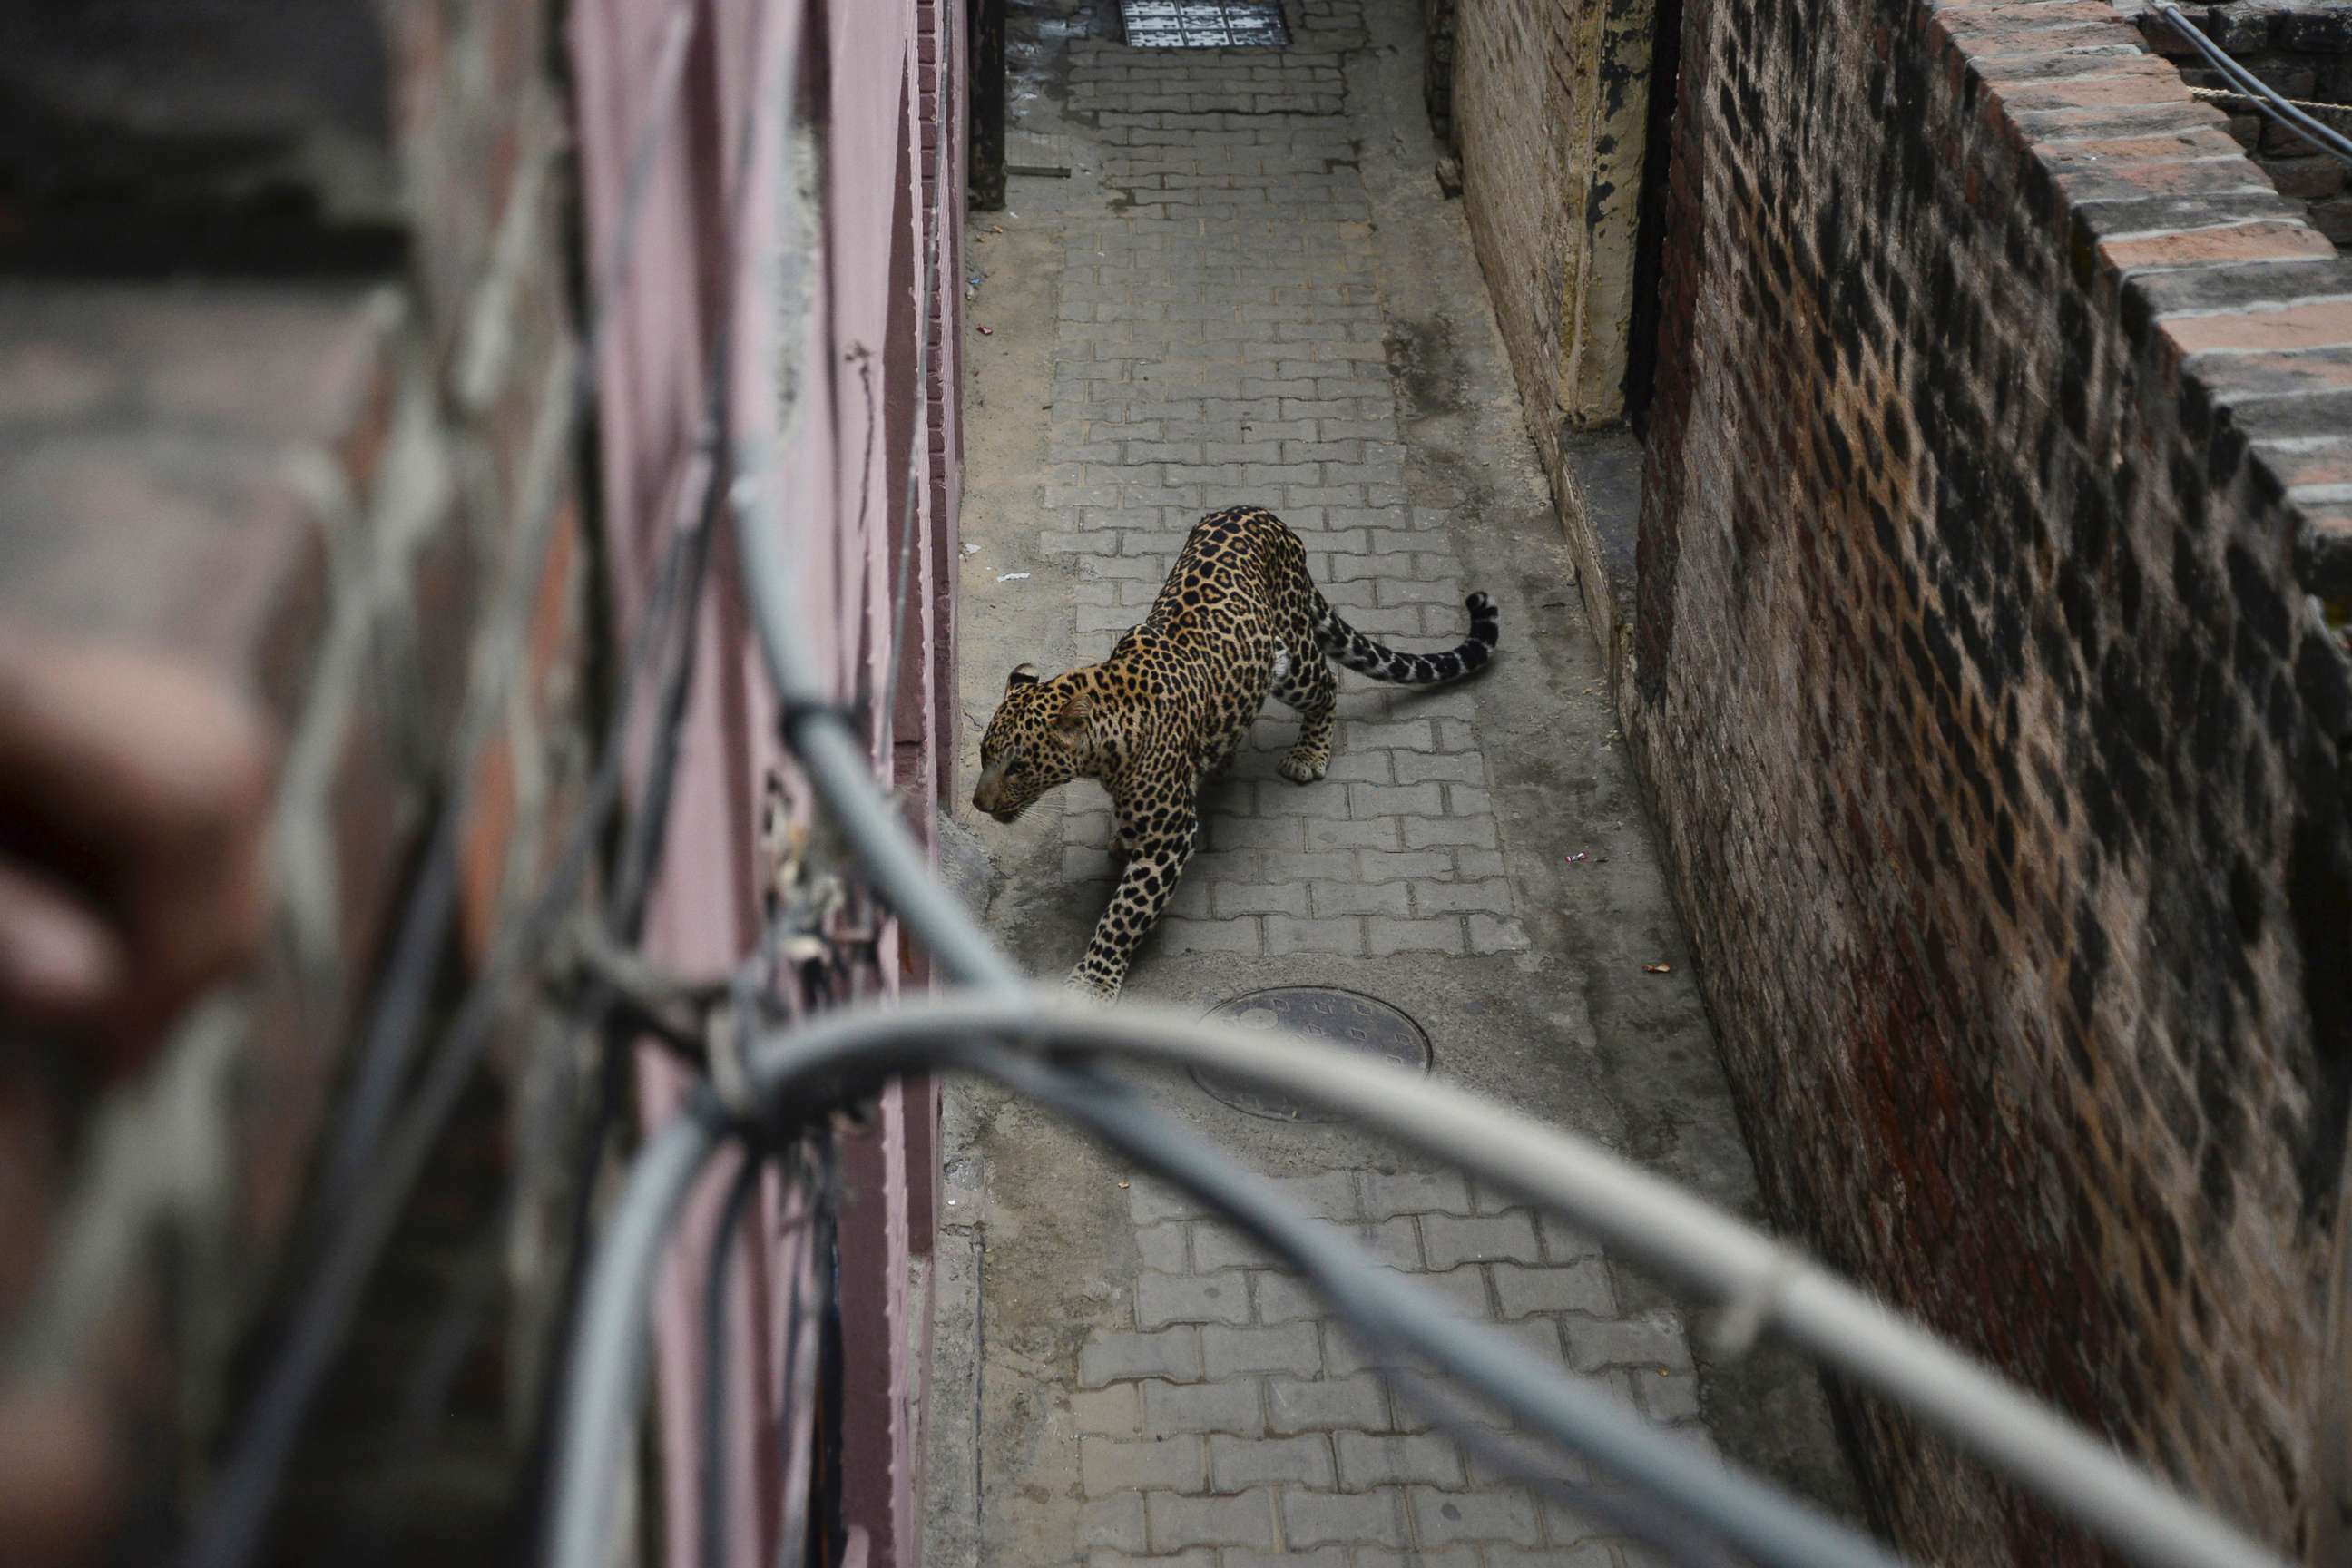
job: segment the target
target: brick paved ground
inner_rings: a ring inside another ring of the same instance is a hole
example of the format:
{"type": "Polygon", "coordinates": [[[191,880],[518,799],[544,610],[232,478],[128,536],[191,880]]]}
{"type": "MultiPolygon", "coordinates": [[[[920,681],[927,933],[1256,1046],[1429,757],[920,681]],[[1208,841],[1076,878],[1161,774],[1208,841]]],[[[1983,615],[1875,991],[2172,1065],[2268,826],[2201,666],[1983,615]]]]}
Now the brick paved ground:
{"type": "MultiPolygon", "coordinates": [[[[1620,1548],[1574,1513],[1492,1472],[1433,1426],[1412,1394],[1419,1370],[1368,1358],[1330,1319],[1327,1307],[1252,1246],[1181,1198],[1145,1182],[1128,1189],[1140,1266],[1134,1277],[1132,1326],[1094,1328],[1081,1346],[1069,1402],[1087,1500],[1074,1542],[1097,1566],[1222,1548],[1229,1568],[1282,1554],[1316,1564],[1386,1563],[1407,1552],[1460,1563],[1562,1563],[1604,1568],[1620,1548]]],[[[1609,1267],[1591,1243],[1527,1210],[1483,1201],[1458,1175],[1370,1170],[1281,1179],[1292,1200],[1348,1234],[1382,1263],[1415,1275],[1462,1316],[1499,1324],[1536,1360],[1606,1381],[1615,1396],[1664,1424],[1694,1424],[1700,1411],[1684,1326],[1671,1310],[1621,1310],[1609,1267]]],[[[1573,1458],[1546,1455],[1543,1471],[1570,1482],[1591,1479],[1573,1458]]]]}
{"type": "MultiPolygon", "coordinates": [[[[1101,0],[1045,0],[1021,21],[1014,162],[1069,168],[1068,180],[1014,178],[1008,214],[976,223],[974,321],[994,327],[975,353],[962,592],[964,699],[972,742],[1015,662],[1057,669],[1099,656],[1144,611],[1190,525],[1214,506],[1265,504],[1304,536],[1323,592],[1363,631],[1424,649],[1458,641],[1470,587],[1496,590],[1505,611],[1503,657],[1489,674],[1457,689],[1414,694],[1342,673],[1338,752],[1328,779],[1302,789],[1274,773],[1296,724],[1276,707],[1210,800],[1208,835],[1129,981],[1129,994],[1206,1005],[1273,983],[1327,983],[1383,996],[1429,1026],[1442,1075],[1645,1156],[1736,1207],[1753,1202],[1752,1180],[1688,981],[1645,979],[1642,961],[1681,956],[1655,865],[1613,744],[1597,662],[1458,220],[1434,191],[1399,25],[1412,0],[1307,0],[1284,52],[1133,51],[1117,42],[1101,0]],[[1565,881],[1570,846],[1615,863],[1565,881]],[[1432,289],[1452,321],[1424,319],[1432,289]]],[[[966,1086],[951,1094],[941,1343],[969,1344],[980,1387],[933,1394],[931,1565],[1167,1563],[1172,1568],[1385,1568],[1412,1557],[1456,1568],[1631,1568],[1634,1551],[1471,1461],[1413,1401],[1414,1370],[1369,1365],[1317,1300],[1223,1226],[1012,1100],[966,1086]]],[[[1673,1302],[1564,1228],[1342,1129],[1247,1118],[1178,1079],[1154,1095],[1391,1265],[1698,1444],[1720,1405],[1673,1302]]],[[[1058,980],[1109,895],[1108,800],[1080,784],[1007,829],[976,822],[1003,874],[990,919],[1036,973],[1058,980]]],[[[1738,1401],[1770,1408],[1763,1447],[1717,1419],[1727,1452],[1779,1464],[1790,1445],[1827,1449],[1816,1387],[1802,1382],[1738,1401]]]]}

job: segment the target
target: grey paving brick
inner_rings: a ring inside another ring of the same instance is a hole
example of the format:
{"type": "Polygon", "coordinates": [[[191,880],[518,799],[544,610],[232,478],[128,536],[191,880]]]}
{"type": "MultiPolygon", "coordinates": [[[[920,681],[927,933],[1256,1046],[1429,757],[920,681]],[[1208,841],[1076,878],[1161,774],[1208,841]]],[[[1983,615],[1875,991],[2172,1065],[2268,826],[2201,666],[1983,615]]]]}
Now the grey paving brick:
{"type": "Polygon", "coordinates": [[[1702,1414],[1696,1376],[1690,1373],[1658,1373],[1653,1369],[1633,1380],[1643,1409],[1654,1420],[1668,1424],[1696,1420],[1702,1414]]]}
{"type": "Polygon", "coordinates": [[[1403,1552],[1375,1548],[1359,1548],[1355,1554],[1356,1568],[1479,1568],[1479,1552],[1476,1547],[1465,1545],[1433,1550],[1425,1548],[1403,1552]]]}
{"type": "Polygon", "coordinates": [[[1484,1268],[1472,1263],[1448,1271],[1420,1274],[1412,1279],[1413,1286],[1440,1300],[1455,1317],[1479,1321],[1492,1321],[1495,1315],[1488,1299],[1484,1268]]]}
{"type": "Polygon", "coordinates": [[[1514,913],[1515,906],[1511,887],[1507,879],[1499,879],[1477,881],[1425,882],[1415,885],[1412,892],[1415,911],[1425,916],[1474,912],[1507,917],[1514,913]]]}
{"type": "Polygon", "coordinates": [[[1335,1222],[1331,1227],[1340,1238],[1383,1267],[1412,1271],[1422,1267],[1422,1257],[1412,1219],[1400,1216],[1375,1222],[1335,1222]]]}
{"type": "Polygon", "coordinates": [[[1348,789],[1373,786],[1333,786],[1319,783],[1302,786],[1282,779],[1258,784],[1253,802],[1259,816],[1339,817],[1348,816],[1348,789]]]}
{"type": "Polygon", "coordinates": [[[1278,1373],[1307,1376],[1318,1372],[1321,1363],[1318,1335],[1312,1322],[1301,1321],[1271,1326],[1245,1328],[1210,1326],[1202,1329],[1202,1348],[1208,1377],[1220,1380],[1254,1373],[1278,1373]]]}
{"type": "Polygon", "coordinates": [[[1416,1173],[1367,1172],[1363,1177],[1365,1212],[1368,1217],[1383,1218],[1398,1215],[1437,1212],[1462,1215],[1471,1213],[1468,1184],[1461,1174],[1453,1172],[1416,1173]]]}
{"type": "Polygon", "coordinates": [[[1061,853],[1062,875],[1066,880],[1077,882],[1110,880],[1119,873],[1119,867],[1105,847],[1067,847],[1061,853]]]}
{"type": "Polygon", "coordinates": [[[1688,1372],[1693,1365],[1679,1317],[1666,1310],[1654,1310],[1638,1317],[1593,1321],[1572,1319],[1564,1321],[1571,1358],[1578,1370],[1589,1372],[1613,1365],[1688,1372]]]}
{"type": "Polygon", "coordinates": [[[1251,1275],[1256,1318],[1262,1323],[1273,1324],[1317,1319],[1328,1315],[1328,1310],[1321,1297],[1294,1277],[1276,1272],[1258,1271],[1251,1275]]]}
{"type": "Polygon", "coordinates": [[[1211,907],[1220,917],[1252,914],[1285,914],[1303,917],[1308,913],[1307,888],[1295,882],[1251,883],[1218,882],[1211,891],[1211,907]]]}
{"type": "Polygon", "coordinates": [[[1507,1260],[1531,1264],[1541,1261],[1532,1214],[1522,1210],[1497,1215],[1475,1216],[1426,1215],[1421,1221],[1423,1247],[1431,1268],[1443,1270],[1471,1261],[1507,1260]]]}
{"type": "Polygon", "coordinates": [[[1303,1552],[1275,1554],[1261,1553],[1237,1548],[1226,1548],[1223,1553],[1224,1568],[1347,1568],[1348,1548],[1335,1544],[1303,1552]]]}
{"type": "Polygon", "coordinates": [[[1343,880],[1356,877],[1358,856],[1353,850],[1315,851],[1265,851],[1260,853],[1261,873],[1265,880],[1306,882],[1316,879],[1343,880]]]}
{"type": "Polygon", "coordinates": [[[1473,953],[1492,954],[1528,951],[1533,944],[1524,926],[1519,921],[1499,919],[1488,915],[1474,913],[1465,917],[1470,950],[1473,953]]]}
{"type": "Polygon", "coordinates": [[[1501,877],[1507,874],[1500,851],[1464,847],[1454,850],[1455,874],[1459,877],[1468,879],[1501,877]]]}
{"type": "Polygon", "coordinates": [[[1413,1352],[1391,1347],[1374,1347],[1360,1342],[1335,1321],[1324,1324],[1324,1365],[1331,1375],[1350,1376],[1368,1372],[1429,1371],[1432,1363],[1413,1352]]]}
{"type": "Polygon", "coordinates": [[[1417,1537],[1423,1544],[1440,1546],[1474,1542],[1490,1542],[1532,1546],[1541,1540],[1540,1520],[1533,1498],[1526,1491],[1496,1490],[1479,1492],[1445,1491],[1420,1485],[1407,1489],[1417,1537]]]}
{"type": "Polygon", "coordinates": [[[1280,1434],[1338,1429],[1384,1430],[1388,1425],[1387,1397],[1379,1379],[1368,1373],[1308,1380],[1277,1376],[1266,1379],[1266,1405],[1269,1430],[1280,1434]]]}
{"type": "Polygon", "coordinates": [[[1498,1433],[1509,1432],[1514,1424],[1510,1415],[1481,1401],[1466,1398],[1451,1380],[1412,1369],[1392,1369],[1381,1374],[1389,1391],[1393,1427],[1399,1432],[1419,1433],[1449,1428],[1465,1423],[1498,1433]],[[1440,1424],[1432,1411],[1443,1412],[1446,1420],[1440,1424]]]}
{"type": "Polygon", "coordinates": [[[1492,816],[1496,808],[1492,795],[1482,786],[1462,784],[1450,784],[1445,786],[1448,809],[1454,814],[1464,816],[1492,816]]]}
{"type": "Polygon", "coordinates": [[[1162,918],[1155,929],[1154,939],[1161,952],[1171,953],[1235,953],[1255,955],[1265,945],[1256,917],[1207,919],[1171,916],[1162,918]]]}
{"type": "Polygon", "coordinates": [[[1335,1485],[1335,1472],[1329,1437],[1320,1433],[1262,1439],[1219,1436],[1209,1438],[1215,1489],[1220,1491],[1235,1491],[1253,1487],[1280,1483],[1293,1483],[1328,1489],[1335,1485]]]}
{"type": "Polygon", "coordinates": [[[1299,850],[1304,841],[1299,819],[1264,819],[1214,814],[1209,820],[1208,840],[1216,850],[1249,848],[1271,850],[1299,850]]]}
{"type": "Polygon", "coordinates": [[[1152,1556],[1141,1556],[1099,1549],[1088,1552],[1085,1560],[1086,1568],[1217,1568],[1218,1552],[1211,1548],[1192,1548],[1178,1553],[1152,1556]]]}
{"type": "Polygon", "coordinates": [[[1475,755],[1451,755],[1436,753],[1412,752],[1399,754],[1394,766],[1399,784],[1446,783],[1483,785],[1485,782],[1485,767],[1482,759],[1475,755]]]}
{"type": "Polygon", "coordinates": [[[1202,1374],[1202,1363],[1197,1328],[1181,1327],[1156,1331],[1134,1332],[1097,1329],[1091,1331],[1080,1352],[1080,1383],[1086,1387],[1098,1387],[1119,1380],[1153,1376],[1181,1381],[1198,1379],[1202,1374]]]}
{"type": "Polygon", "coordinates": [[[1192,1239],[1194,1262],[1200,1272],[1206,1273],[1242,1268],[1265,1268],[1273,1266],[1276,1258],[1262,1247],[1225,1225],[1203,1222],[1193,1226],[1192,1239]]]}
{"type": "Polygon", "coordinates": [[[1350,750],[1378,747],[1403,751],[1429,752],[1435,748],[1434,721],[1422,719],[1388,721],[1359,720],[1342,720],[1339,727],[1341,741],[1350,750]]]}
{"type": "Polygon", "coordinates": [[[1402,1499],[1397,1490],[1349,1493],[1286,1489],[1281,1496],[1281,1510],[1286,1538],[1292,1546],[1304,1547],[1329,1542],[1400,1546],[1406,1542],[1402,1499]]]}
{"type": "Polygon", "coordinates": [[[1355,1219],[1362,1215],[1358,1173],[1349,1169],[1275,1178],[1271,1184],[1286,1201],[1312,1216],[1327,1220],[1355,1219]]]}
{"type": "Polygon", "coordinates": [[[1126,1441],[1090,1436],[1080,1439],[1081,1477],[1086,1492],[1094,1498],[1122,1491],[1156,1488],[1195,1492],[1204,1489],[1205,1477],[1202,1439],[1194,1435],[1163,1439],[1126,1441]]]}
{"type": "Polygon", "coordinates": [[[1078,1389],[1069,1394],[1069,1405],[1076,1427],[1080,1434],[1124,1437],[1139,1435],[1141,1430],[1141,1402],[1139,1386],[1133,1383],[1117,1383],[1100,1389],[1078,1389]]]}
{"type": "MultiPolygon", "coordinates": [[[[1494,1543],[1486,1548],[1488,1568],[1614,1568],[1618,1559],[1612,1556],[1610,1542],[1600,1539],[1589,1539],[1541,1548],[1527,1549],[1494,1543]]],[[[1629,1568],[1649,1568],[1653,1563],[1664,1568],[1664,1559],[1636,1559],[1629,1555],[1623,1560],[1629,1568]]],[[[1556,1542],[1561,1538],[1556,1529],[1551,1535],[1556,1542]]]]}
{"type": "Polygon", "coordinates": [[[1145,1435],[1155,1437],[1197,1433],[1223,1432],[1244,1436],[1262,1436],[1265,1426],[1260,1390],[1255,1379],[1241,1379],[1221,1383],[1187,1384],[1151,1381],[1142,1384],[1145,1435]]]}
{"type": "MultiPolygon", "coordinates": [[[[1533,1435],[1517,1431],[1492,1434],[1482,1449],[1466,1454],[1470,1486],[1478,1489],[1503,1489],[1525,1484],[1528,1477],[1574,1486],[1589,1485],[1594,1479],[1593,1469],[1582,1458],[1533,1435]]],[[[1555,1541],[1563,1539],[1556,1531],[1550,1538],[1555,1541]]]]}
{"type": "Polygon", "coordinates": [[[1276,956],[1306,952],[1357,956],[1364,952],[1364,929],[1361,918],[1308,919],[1277,915],[1265,916],[1267,953],[1276,956]]]}
{"type": "Polygon", "coordinates": [[[1497,1262],[1491,1270],[1503,1318],[1517,1319],[1539,1312],[1570,1311],[1598,1316],[1614,1316],[1616,1310],[1615,1295],[1605,1264],[1594,1258],[1562,1267],[1533,1268],[1497,1262]]]}
{"type": "Polygon", "coordinates": [[[1360,1491],[1384,1485],[1409,1483],[1458,1486],[1465,1480],[1464,1463],[1452,1439],[1434,1434],[1380,1435],[1343,1431],[1335,1435],[1340,1487],[1349,1491],[1360,1491]]]}
{"type": "Polygon", "coordinates": [[[1538,1226],[1547,1260],[1555,1263],[1562,1263],[1580,1258],[1601,1257],[1603,1250],[1599,1241],[1561,1216],[1547,1212],[1538,1215],[1538,1226]]]}
{"type": "Polygon", "coordinates": [[[1490,817],[1462,818],[1436,816],[1413,816],[1402,819],[1404,846],[1414,850],[1444,846],[1493,849],[1497,842],[1495,821],[1490,817]]]}
{"type": "Polygon", "coordinates": [[[1236,1495],[1193,1498],[1165,1492],[1149,1492],[1144,1499],[1151,1542],[1156,1550],[1165,1552],[1192,1546],[1239,1545],[1270,1551],[1274,1543],[1274,1492],[1263,1489],[1236,1495]]]}
{"type": "Polygon", "coordinates": [[[1174,1275],[1146,1271],[1139,1276],[1135,1294],[1135,1309],[1139,1329],[1149,1331],[1182,1323],[1245,1323],[1248,1320],[1247,1277],[1237,1271],[1199,1275],[1174,1275]]]}
{"type": "Polygon", "coordinates": [[[1175,1274],[1189,1273],[1192,1268],[1188,1253],[1184,1226],[1178,1224],[1170,1223],[1141,1227],[1135,1232],[1142,1266],[1146,1269],[1175,1274]]]}
{"type": "Polygon", "coordinates": [[[1319,880],[1311,884],[1314,914],[1323,917],[1360,914],[1383,914],[1404,916],[1411,913],[1408,888],[1402,882],[1367,884],[1352,880],[1319,880]]]}
{"type": "Polygon", "coordinates": [[[1383,605],[1442,605],[1450,607],[1459,605],[1465,597],[1459,579],[1448,578],[1433,581],[1382,576],[1377,583],[1378,602],[1383,605]]]}
{"type": "Polygon", "coordinates": [[[1317,819],[1303,819],[1305,847],[1315,852],[1353,849],[1394,850],[1400,846],[1399,818],[1380,818],[1369,820],[1345,821],[1317,819]]]}
{"type": "Polygon", "coordinates": [[[1412,560],[1408,552],[1391,552],[1376,554],[1334,552],[1328,574],[1330,581],[1370,580],[1387,576],[1411,574],[1412,560]]]}
{"type": "Polygon", "coordinates": [[[1135,1492],[1091,1500],[1082,1505],[1077,1515],[1076,1545],[1081,1550],[1104,1549],[1138,1555],[1147,1550],[1143,1496],[1135,1492]]]}
{"type": "Polygon", "coordinates": [[[1387,784],[1392,782],[1391,752],[1385,750],[1372,749],[1360,752],[1341,751],[1332,757],[1327,767],[1324,784],[1334,787],[1350,783],[1387,784]]]}
{"type": "MultiPolygon", "coordinates": [[[[1173,889],[1164,908],[1163,919],[1176,919],[1195,921],[1205,921],[1213,918],[1210,901],[1211,885],[1207,880],[1187,877],[1173,889]]],[[[1173,951],[1202,951],[1189,945],[1173,951]]]]}
{"type": "Polygon", "coordinates": [[[1430,918],[1402,919],[1381,917],[1368,918],[1366,924],[1366,952],[1376,957],[1404,952],[1428,952],[1460,953],[1465,947],[1463,928],[1458,917],[1442,916],[1430,918]]]}
{"type": "Polygon", "coordinates": [[[1362,853],[1360,878],[1367,882],[1403,882],[1450,877],[1454,870],[1454,856],[1443,849],[1408,851],[1373,851],[1362,853]]]}
{"type": "Polygon", "coordinates": [[[1080,605],[1075,607],[1073,613],[1075,629],[1080,634],[1122,634],[1135,625],[1139,617],[1132,607],[1117,605],[1100,606],[1080,605]]]}
{"type": "Polygon", "coordinates": [[[1166,1220],[1197,1217],[1209,1211],[1189,1194],[1149,1177],[1138,1175],[1129,1180],[1127,1188],[1130,1218],[1139,1226],[1157,1223],[1166,1220]]]}
{"type": "Polygon", "coordinates": [[[1187,880],[1197,879],[1207,882],[1228,881],[1239,883],[1289,880],[1286,875],[1264,871],[1263,864],[1269,855],[1279,853],[1242,848],[1222,849],[1198,850],[1188,863],[1184,875],[1187,880]]]}

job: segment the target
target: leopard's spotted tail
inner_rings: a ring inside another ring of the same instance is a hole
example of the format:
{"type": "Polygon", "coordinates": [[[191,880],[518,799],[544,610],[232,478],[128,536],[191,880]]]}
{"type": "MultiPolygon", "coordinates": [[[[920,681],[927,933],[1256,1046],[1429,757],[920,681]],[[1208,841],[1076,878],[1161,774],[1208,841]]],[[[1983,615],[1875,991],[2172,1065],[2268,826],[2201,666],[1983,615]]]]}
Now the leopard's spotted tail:
{"type": "Polygon", "coordinates": [[[1487,662],[1499,638],[1499,616],[1491,596],[1483,592],[1472,594],[1465,602],[1470,617],[1469,637],[1450,651],[1429,655],[1393,650],[1353,629],[1328,603],[1323,605],[1317,630],[1324,653],[1349,668],[1379,680],[1404,684],[1432,684],[1453,680],[1480,668],[1487,662]]]}

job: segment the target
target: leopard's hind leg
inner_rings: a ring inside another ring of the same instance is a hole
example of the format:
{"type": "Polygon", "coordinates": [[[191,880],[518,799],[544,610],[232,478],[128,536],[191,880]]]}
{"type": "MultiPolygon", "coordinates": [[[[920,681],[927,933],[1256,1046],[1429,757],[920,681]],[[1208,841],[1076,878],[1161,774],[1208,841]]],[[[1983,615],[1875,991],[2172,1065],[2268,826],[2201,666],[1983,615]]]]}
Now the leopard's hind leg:
{"type": "Polygon", "coordinates": [[[1299,736],[1292,750],[1277,764],[1278,773],[1295,784],[1306,784],[1324,778],[1331,758],[1337,683],[1327,659],[1310,645],[1305,655],[1288,673],[1273,683],[1270,695],[1298,711],[1301,719],[1299,736]]]}

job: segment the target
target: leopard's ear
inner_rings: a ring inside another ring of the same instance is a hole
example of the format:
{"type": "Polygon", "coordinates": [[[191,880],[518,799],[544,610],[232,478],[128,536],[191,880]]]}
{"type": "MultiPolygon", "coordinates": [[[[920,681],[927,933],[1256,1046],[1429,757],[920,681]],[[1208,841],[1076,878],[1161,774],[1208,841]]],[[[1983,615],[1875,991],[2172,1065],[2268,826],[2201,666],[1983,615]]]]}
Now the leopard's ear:
{"type": "Polygon", "coordinates": [[[1076,736],[1083,731],[1095,709],[1095,700],[1091,694],[1082,689],[1070,692],[1055,721],[1056,730],[1066,736],[1076,736]]]}
{"type": "Polygon", "coordinates": [[[1042,677],[1035,664],[1024,662],[1014,668],[1009,676],[1006,689],[1010,691],[1023,686],[1036,684],[1042,677]]]}

